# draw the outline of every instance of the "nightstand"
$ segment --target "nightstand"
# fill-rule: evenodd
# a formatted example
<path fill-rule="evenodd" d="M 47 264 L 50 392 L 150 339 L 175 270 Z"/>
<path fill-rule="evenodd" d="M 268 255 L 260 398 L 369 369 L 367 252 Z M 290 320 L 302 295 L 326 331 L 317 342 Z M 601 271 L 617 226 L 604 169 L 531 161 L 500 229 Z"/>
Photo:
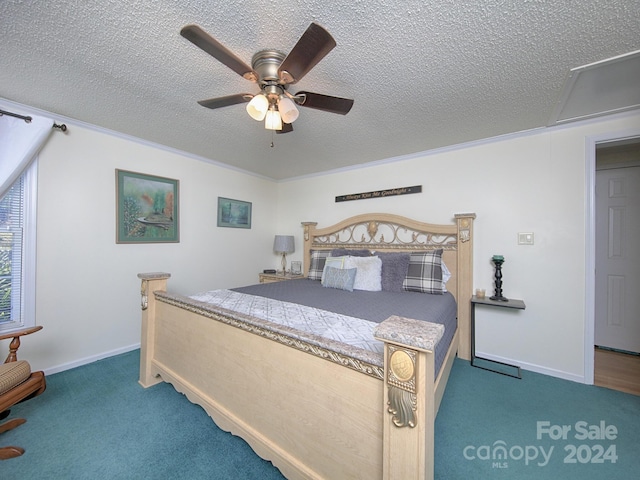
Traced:
<path fill-rule="evenodd" d="M 476 305 L 482 305 L 503 308 L 522 310 L 526 308 L 524 301 L 516 299 L 510 299 L 507 301 L 498 301 L 492 300 L 488 297 L 482 299 L 472 295 L 471 302 L 471 365 L 475 367 L 480 368 L 505 375 L 521 379 L 521 371 L 519 366 L 513 365 L 476 356 L 475 353 L 475 311 Z M 475 360 L 483 360 L 481 361 L 505 366 L 513 368 L 517 370 L 517 374 L 513 374 L 475 364 Z"/>
<path fill-rule="evenodd" d="M 280 273 L 271 274 L 259 273 L 259 283 L 268 283 L 279 282 L 283 281 L 303 278 L 303 275 L 296 275 L 288 273 L 284 275 Z"/>

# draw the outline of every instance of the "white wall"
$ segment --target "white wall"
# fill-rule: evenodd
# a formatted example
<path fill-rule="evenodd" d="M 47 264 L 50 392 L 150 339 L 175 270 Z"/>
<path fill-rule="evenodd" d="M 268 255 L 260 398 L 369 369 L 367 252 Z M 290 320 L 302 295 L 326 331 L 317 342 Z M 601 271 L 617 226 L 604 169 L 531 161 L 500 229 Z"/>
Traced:
<path fill-rule="evenodd" d="M 580 381 L 584 378 L 585 306 L 588 301 L 585 269 L 587 201 L 585 151 L 586 137 L 603 138 L 621 131 L 640 130 L 640 114 L 623 116 L 422 155 L 363 168 L 277 184 L 270 181 L 66 122 L 69 133 L 54 132 L 39 157 L 37 323 L 45 329 L 22 342 L 21 358 L 29 358 L 35 368 L 54 372 L 136 347 L 140 336 L 139 272 L 162 271 L 171 272 L 170 290 L 183 293 L 255 283 L 260 269 L 279 265 L 271 249 L 274 234 L 296 234 L 296 252 L 287 259 L 301 259 L 302 221 L 318 221 L 320 228 L 352 215 L 374 211 L 396 213 L 431 222 L 449 222 L 455 212 L 474 212 L 478 214 L 475 231 L 474 285 L 491 291 L 493 274 L 490 256 L 504 254 L 504 294 L 526 300 L 527 310 L 515 313 L 491 309 L 478 310 L 478 351 L 488 356 L 517 363 L 528 369 Z M 180 179 L 180 244 L 119 245 L 115 243 L 115 168 Z M 218 195 L 253 202 L 252 230 L 216 228 L 216 204 Z M 411 185 L 423 185 L 422 194 L 335 203 L 334 196 Z M 517 232 L 535 232 L 534 246 L 517 246 Z"/>
<path fill-rule="evenodd" d="M 322 228 L 349 216 L 372 211 L 395 213 L 434 223 L 451 223 L 454 213 L 475 212 L 474 286 L 493 290 L 493 266 L 489 259 L 495 254 L 503 254 L 506 259 L 503 269 L 504 294 L 508 297 L 523 299 L 527 306 L 525 311 L 517 312 L 479 307 L 477 311 L 478 330 L 477 349 L 481 354 L 521 365 L 528 369 L 579 381 L 584 381 L 586 277 L 585 268 L 586 228 L 586 137 L 635 129 L 640 133 L 640 115 L 620 117 L 496 140 L 489 142 L 365 168 L 281 183 L 278 190 L 279 230 L 296 233 L 298 245 L 302 240 L 300 221 L 317 221 Z M 422 184 L 423 194 L 335 203 L 334 196 Z M 534 232 L 534 246 L 517 246 L 517 232 Z M 291 259 L 300 259 L 300 253 L 296 252 Z"/>
<path fill-rule="evenodd" d="M 36 310 L 37 324 L 45 326 L 42 331 L 23 340 L 20 357 L 29 359 L 33 367 L 53 372 L 136 347 L 140 341 L 140 282 L 136 275 L 140 272 L 166 271 L 172 274 L 169 285 L 174 292 L 191 293 L 213 288 L 224 288 L 257 282 L 259 270 L 278 261 L 272 250 L 276 205 L 276 183 L 104 133 L 68 123 L 68 133 L 54 132 L 40 154 L 38 175 L 37 290 Z M 173 244 L 115 244 L 115 172 L 116 168 L 179 179 L 180 242 Z M 216 212 L 218 195 L 253 203 L 252 229 L 218 228 Z"/>

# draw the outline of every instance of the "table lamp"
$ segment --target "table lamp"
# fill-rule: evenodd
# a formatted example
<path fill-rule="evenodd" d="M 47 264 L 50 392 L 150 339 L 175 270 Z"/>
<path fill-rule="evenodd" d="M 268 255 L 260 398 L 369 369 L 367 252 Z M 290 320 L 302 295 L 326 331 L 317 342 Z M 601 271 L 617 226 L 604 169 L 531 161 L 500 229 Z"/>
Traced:
<path fill-rule="evenodd" d="M 292 253 L 295 251 L 294 244 L 294 236 L 288 235 L 276 235 L 274 241 L 274 245 L 273 249 L 275 253 L 282 254 L 282 274 L 284 275 L 286 272 L 286 253 Z"/>

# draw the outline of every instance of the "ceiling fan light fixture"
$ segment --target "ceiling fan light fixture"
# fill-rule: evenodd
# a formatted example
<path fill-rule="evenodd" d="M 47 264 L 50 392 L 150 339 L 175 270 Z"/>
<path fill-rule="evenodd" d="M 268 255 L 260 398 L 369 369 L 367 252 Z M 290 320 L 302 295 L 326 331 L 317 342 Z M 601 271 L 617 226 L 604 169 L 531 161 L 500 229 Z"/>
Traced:
<path fill-rule="evenodd" d="M 199 101 L 198 103 L 205 108 L 216 109 L 247 102 L 246 109 L 248 114 L 257 121 L 265 120 L 265 128 L 285 133 L 293 131 L 292 123 L 299 117 L 298 106 L 344 115 L 348 113 L 353 105 L 353 100 L 310 92 L 298 92 L 294 95 L 286 91 L 289 86 L 298 82 L 337 45 L 335 40 L 322 26 L 312 22 L 288 54 L 272 49 L 261 50 L 254 54 L 250 66 L 200 27 L 194 24 L 183 27 L 180 33 L 187 40 L 244 78 L 257 84 L 260 89 L 258 94 L 243 93 Z"/>
<path fill-rule="evenodd" d="M 279 111 L 274 108 L 270 108 L 266 113 L 265 124 L 265 129 L 274 130 L 282 130 L 282 119 Z"/>
<path fill-rule="evenodd" d="M 246 106 L 247 113 L 256 121 L 262 121 L 265 117 L 269 108 L 269 102 L 266 96 L 262 94 L 256 94 L 253 98 Z"/>
<path fill-rule="evenodd" d="M 278 102 L 278 109 L 280 113 L 282 120 L 286 123 L 292 123 L 299 117 L 299 112 L 295 105 L 293 101 L 287 97 L 281 96 Z"/>

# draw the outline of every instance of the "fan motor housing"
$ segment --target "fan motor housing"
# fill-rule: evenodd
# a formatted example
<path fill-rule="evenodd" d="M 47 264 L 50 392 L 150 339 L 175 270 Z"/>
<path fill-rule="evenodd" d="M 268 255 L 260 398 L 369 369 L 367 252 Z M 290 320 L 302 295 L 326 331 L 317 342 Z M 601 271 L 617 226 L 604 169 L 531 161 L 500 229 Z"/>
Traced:
<path fill-rule="evenodd" d="M 258 82 L 260 86 L 271 84 L 274 82 L 278 83 L 279 78 L 278 69 L 287 55 L 282 52 L 271 49 L 265 49 L 267 50 L 262 50 L 253 55 L 252 60 L 252 68 L 258 75 Z"/>

